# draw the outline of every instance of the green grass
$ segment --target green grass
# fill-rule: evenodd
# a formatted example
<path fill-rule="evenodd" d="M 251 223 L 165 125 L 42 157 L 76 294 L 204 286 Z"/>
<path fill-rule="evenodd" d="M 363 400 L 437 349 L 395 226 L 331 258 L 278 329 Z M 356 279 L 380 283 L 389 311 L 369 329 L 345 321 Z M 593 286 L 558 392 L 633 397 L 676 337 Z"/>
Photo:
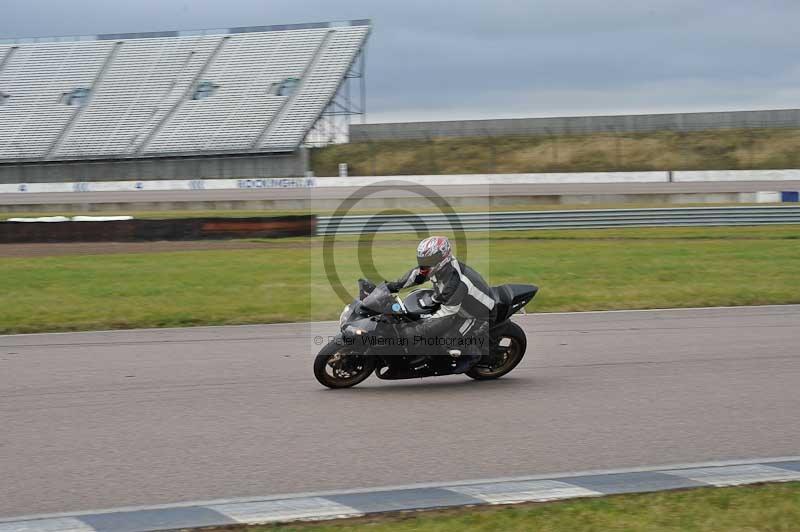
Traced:
<path fill-rule="evenodd" d="M 321 262 L 321 238 L 264 241 L 258 249 L 0 258 L 0 333 L 276 322 L 337 318 L 342 304 L 331 289 Z M 530 309 L 539 312 L 637 308 L 800 303 L 800 226 L 729 228 L 677 228 L 508 232 L 468 233 L 467 262 L 483 273 L 491 283 L 519 282 L 539 284 L 542 290 Z M 354 237 L 341 239 L 333 256 L 344 286 L 351 291 L 360 274 L 376 279 L 397 277 L 413 263 L 417 237 L 410 235 L 378 235 L 372 253 L 377 271 L 360 271 L 357 249 L 368 245 Z"/>
<path fill-rule="evenodd" d="M 424 141 L 392 141 L 358 142 L 328 146 L 311 150 L 312 168 L 318 176 L 338 175 L 338 163 L 348 163 L 350 175 L 387 175 L 609 171 L 745 169 L 800 168 L 800 129 L 730 129 L 682 133 L 665 131 L 652 133 L 608 133 L 550 136 L 521 136 L 462 138 L 436 138 Z"/>
<path fill-rule="evenodd" d="M 704 488 L 681 491 L 646 494 L 622 495 L 539 504 L 527 504 L 399 514 L 320 523 L 300 523 L 289 525 L 268 525 L 242 528 L 248 532 L 337 532 L 348 530 L 368 530 L 372 532 L 408 532 L 493 531 L 594 532 L 794 532 L 800 530 L 800 483 L 789 483 L 725 488 Z"/>

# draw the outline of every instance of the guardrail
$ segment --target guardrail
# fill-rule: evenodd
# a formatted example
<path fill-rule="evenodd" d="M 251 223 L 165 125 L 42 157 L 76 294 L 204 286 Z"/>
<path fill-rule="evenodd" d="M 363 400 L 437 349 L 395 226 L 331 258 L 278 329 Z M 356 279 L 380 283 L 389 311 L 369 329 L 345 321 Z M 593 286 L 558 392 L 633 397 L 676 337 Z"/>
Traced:
<path fill-rule="evenodd" d="M 598 228 L 672 226 L 726 226 L 800 223 L 800 206 L 788 206 L 750 207 L 737 207 L 659 208 L 635 209 L 574 210 L 465 213 L 449 215 L 443 214 L 351 216 L 337 217 L 317 217 L 317 235 L 389 232 L 395 233 L 408 232 L 456 231 L 460 229 L 467 231 Z"/>

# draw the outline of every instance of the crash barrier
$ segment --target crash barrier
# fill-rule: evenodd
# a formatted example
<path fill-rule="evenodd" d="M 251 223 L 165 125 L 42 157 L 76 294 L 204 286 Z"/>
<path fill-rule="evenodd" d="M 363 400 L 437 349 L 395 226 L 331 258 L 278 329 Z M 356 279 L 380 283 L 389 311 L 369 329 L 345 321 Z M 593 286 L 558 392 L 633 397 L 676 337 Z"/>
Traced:
<path fill-rule="evenodd" d="M 316 217 L 312 215 L 300 216 L 232 218 L 193 218 L 157 220 L 139 219 L 103 221 L 60 221 L 46 222 L 10 221 L 0 222 L 0 243 L 32 243 L 128 241 L 189 240 L 249 238 L 273 238 L 297 236 L 310 236 L 315 233 Z"/>
<path fill-rule="evenodd" d="M 666 171 L 550 173 L 428 175 L 323 177 L 297 177 L 275 178 L 111 181 L 87 181 L 52 183 L 33 182 L 0 184 L 0 194 L 70 193 L 192 190 L 244 190 L 257 191 L 266 189 L 352 187 L 367 186 L 387 181 L 401 181 L 426 186 L 443 186 L 545 184 L 673 183 L 716 181 L 800 181 L 800 169 L 783 169 L 779 170 Z"/>
<path fill-rule="evenodd" d="M 619 209 L 501 212 L 407 215 L 370 215 L 335 217 L 317 217 L 317 234 L 322 235 L 391 232 L 442 232 L 504 230 L 598 228 L 664 226 L 720 226 L 800 223 L 800 207 L 793 206 L 727 207 Z"/>

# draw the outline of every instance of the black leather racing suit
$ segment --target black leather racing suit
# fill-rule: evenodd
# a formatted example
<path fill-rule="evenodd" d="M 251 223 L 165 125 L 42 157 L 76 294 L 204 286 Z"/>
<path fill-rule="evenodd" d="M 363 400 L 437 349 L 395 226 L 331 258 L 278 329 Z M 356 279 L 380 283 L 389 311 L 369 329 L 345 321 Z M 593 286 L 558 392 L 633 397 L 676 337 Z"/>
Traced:
<path fill-rule="evenodd" d="M 440 309 L 429 318 L 403 328 L 399 333 L 413 341 L 415 337 L 429 338 L 436 337 L 446 337 L 451 339 L 477 333 L 485 334 L 487 341 L 478 345 L 488 347 L 488 329 L 485 325 L 496 315 L 496 306 L 492 291 L 484 279 L 474 270 L 454 258 L 442 267 L 436 273 L 430 276 L 434 290 L 434 300 L 440 304 Z M 396 281 L 386 284 L 393 293 L 401 289 L 421 284 L 430 279 L 420 273 L 419 268 L 414 268 Z M 469 350 L 474 355 L 476 350 Z"/>

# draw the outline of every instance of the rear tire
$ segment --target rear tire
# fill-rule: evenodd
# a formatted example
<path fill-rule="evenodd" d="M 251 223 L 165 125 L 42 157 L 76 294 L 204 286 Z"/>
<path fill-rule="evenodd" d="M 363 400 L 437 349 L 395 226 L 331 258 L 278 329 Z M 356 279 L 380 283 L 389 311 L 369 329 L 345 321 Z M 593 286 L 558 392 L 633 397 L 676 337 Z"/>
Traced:
<path fill-rule="evenodd" d="M 340 345 L 330 341 L 317 355 L 314 362 L 314 373 L 316 378 L 322 385 L 333 389 L 348 388 L 356 385 L 368 378 L 375 368 L 376 362 L 374 357 L 353 351 L 351 347 Z"/>
<path fill-rule="evenodd" d="M 490 333 L 492 359 L 501 357 L 501 361 L 497 366 L 487 367 L 482 364 L 483 360 L 479 361 L 474 367 L 464 374 L 476 380 L 488 380 L 500 378 L 514 369 L 523 359 L 527 345 L 526 335 L 520 326 L 513 322 L 508 321 L 497 330 Z"/>

